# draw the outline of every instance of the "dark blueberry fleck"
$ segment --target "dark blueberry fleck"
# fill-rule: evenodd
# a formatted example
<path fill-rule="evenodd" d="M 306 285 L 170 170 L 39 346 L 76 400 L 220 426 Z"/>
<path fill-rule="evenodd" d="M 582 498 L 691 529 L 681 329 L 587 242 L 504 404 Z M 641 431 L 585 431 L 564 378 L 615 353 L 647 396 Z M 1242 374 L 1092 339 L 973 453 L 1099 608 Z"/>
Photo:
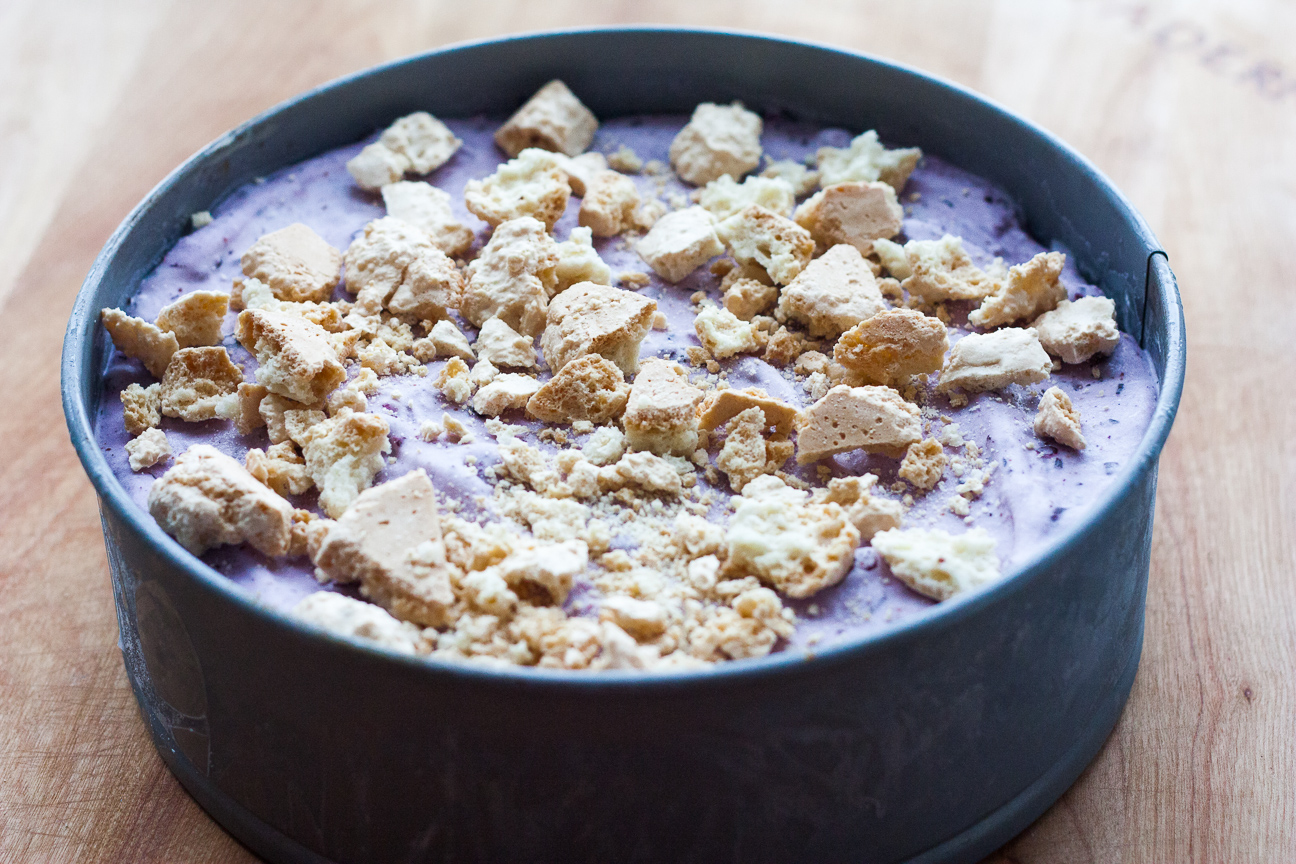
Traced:
<path fill-rule="evenodd" d="M 1122 392 L 1125 385 L 1124 383 L 1119 383 L 1117 387 L 1116 392 L 1118 395 Z"/>
<path fill-rule="evenodd" d="M 1118 425 L 1120 421 L 1118 419 L 1114 418 L 1108 418 L 1108 423 L 1114 425 Z"/>
<path fill-rule="evenodd" d="M 1054 459 L 1054 468 L 1063 468 L 1064 464 L 1062 458 L 1058 457 Z"/>
<path fill-rule="evenodd" d="M 1050 517 L 1050 521 L 1056 522 L 1065 511 L 1066 508 L 1062 507 L 1055 507 Z"/>
<path fill-rule="evenodd" d="M 953 209 L 955 205 L 949 198 L 945 198 L 941 201 L 949 208 Z"/>
<path fill-rule="evenodd" d="M 1115 462 L 1105 462 L 1103 466 L 1106 474 L 1109 475 L 1114 474 L 1119 467 L 1119 463 Z"/>

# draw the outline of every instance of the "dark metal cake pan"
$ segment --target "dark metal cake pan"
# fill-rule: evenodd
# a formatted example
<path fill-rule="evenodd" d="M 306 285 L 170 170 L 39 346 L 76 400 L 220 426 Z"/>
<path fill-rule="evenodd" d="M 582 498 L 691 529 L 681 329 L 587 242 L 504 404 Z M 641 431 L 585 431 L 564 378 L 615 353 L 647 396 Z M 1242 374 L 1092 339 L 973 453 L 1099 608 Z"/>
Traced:
<path fill-rule="evenodd" d="M 1056 138 L 967 90 L 892 63 L 837 49 L 756 35 L 653 28 L 548 33 L 452 47 L 368 70 L 293 99 L 212 143 L 171 174 L 123 222 L 98 257 L 77 299 L 65 340 L 61 386 L 71 439 L 99 496 L 127 673 L 161 756 L 197 801 L 236 837 L 271 861 L 677 861 L 974 861 L 1025 827 L 1063 793 L 1100 749 L 1126 702 L 1140 657 L 1157 463 L 1181 394 L 1185 357 L 1183 316 L 1174 278 L 1153 234 L 1128 201 L 1092 165 Z M 1026 228 L 1044 244 L 1061 243 L 1115 304 L 1119 322 L 1150 354 L 1161 382 L 1159 403 L 1141 444 L 1083 519 L 999 583 L 817 656 L 781 655 L 672 676 L 489 670 L 402 657 L 323 634 L 261 605 L 164 534 L 115 479 L 96 442 L 93 426 L 109 344 L 97 322 L 100 308 L 121 305 L 187 228 L 189 218 L 252 179 L 363 137 L 414 109 L 446 116 L 505 115 L 552 77 L 563 78 L 599 116 L 689 111 L 700 101 L 730 101 L 856 131 L 875 127 L 890 142 L 918 146 L 999 185 L 1019 204 Z"/>

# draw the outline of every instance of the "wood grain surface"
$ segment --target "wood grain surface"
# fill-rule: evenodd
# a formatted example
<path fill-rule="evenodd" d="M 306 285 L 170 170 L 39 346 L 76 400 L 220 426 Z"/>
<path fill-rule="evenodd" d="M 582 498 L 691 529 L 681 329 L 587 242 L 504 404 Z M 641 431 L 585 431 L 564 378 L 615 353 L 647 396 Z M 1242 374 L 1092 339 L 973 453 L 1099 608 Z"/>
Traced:
<path fill-rule="evenodd" d="M 1020 862 L 1228 862 L 1296 860 L 1296 594 L 1293 529 L 1296 524 L 1296 409 L 1286 390 L 1295 372 L 1296 164 L 1296 6 L 1272 0 L 1132 4 L 1078 0 L 931 2 L 640 0 L 636 2 L 270 2 L 188 3 L 163 0 L 0 0 L 0 364 L 11 403 L 0 416 L 0 733 L 0 861 L 254 861 L 188 798 L 152 750 L 124 674 L 95 499 L 68 442 L 58 399 L 58 360 L 63 329 L 76 291 L 96 252 L 133 204 L 182 159 L 221 132 L 305 88 L 374 63 L 458 40 L 560 26 L 650 22 L 745 28 L 825 41 L 898 59 L 973 87 L 1060 135 L 1096 162 L 1140 207 L 1167 248 L 1185 299 L 1190 349 L 1187 384 L 1177 424 L 1162 460 L 1142 666 L 1124 716 L 1101 754 L 1060 802 L 992 860 Z"/>

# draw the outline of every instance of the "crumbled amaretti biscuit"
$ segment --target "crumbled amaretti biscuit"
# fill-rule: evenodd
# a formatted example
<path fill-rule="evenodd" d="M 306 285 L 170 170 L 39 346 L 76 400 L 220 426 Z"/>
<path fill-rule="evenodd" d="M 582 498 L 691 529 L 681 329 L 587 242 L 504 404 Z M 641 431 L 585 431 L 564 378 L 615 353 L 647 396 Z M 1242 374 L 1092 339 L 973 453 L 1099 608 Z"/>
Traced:
<path fill-rule="evenodd" d="M 1023 319 L 1032 320 L 1038 316 L 1055 308 L 1068 294 L 1059 279 L 1065 263 L 1065 254 L 1058 252 L 1036 254 L 1030 261 L 1011 267 L 1005 280 L 968 317 L 969 323 L 982 328 L 996 327 Z"/>
<path fill-rule="evenodd" d="M 540 382 L 532 376 L 513 373 L 504 373 L 495 376 L 489 383 L 477 390 L 472 401 L 473 410 L 480 415 L 494 417 L 507 411 L 525 409 L 530 399 L 540 390 Z"/>
<path fill-rule="evenodd" d="M 118 395 L 123 406 L 123 417 L 126 430 L 131 436 L 137 436 L 146 430 L 157 426 L 160 422 L 161 385 L 157 383 L 144 387 L 137 383 L 131 383 Z"/>
<path fill-rule="evenodd" d="M 462 276 L 452 261 L 432 241 L 426 232 L 392 216 L 367 223 L 362 234 L 351 243 L 345 255 L 346 290 L 356 295 L 352 314 L 375 317 L 386 307 L 395 313 L 430 320 L 445 318 L 449 310 L 458 306 L 463 287 Z"/>
<path fill-rule="evenodd" d="M 724 290 L 722 301 L 725 308 L 741 320 L 747 321 L 770 310 L 779 298 L 779 289 L 775 286 L 763 283 L 755 279 L 739 278 L 732 281 Z"/>
<path fill-rule="evenodd" d="M 946 327 L 939 319 L 908 309 L 894 309 L 881 312 L 866 319 L 844 333 L 834 347 L 834 359 L 859 383 L 897 385 L 910 376 L 940 370 L 949 345 Z"/>
<path fill-rule="evenodd" d="M 272 445 L 266 452 L 254 447 L 248 451 L 245 458 L 245 467 L 251 475 L 281 496 L 302 494 L 312 486 L 313 482 L 305 467 L 305 463 L 292 441 L 285 441 Z"/>
<path fill-rule="evenodd" d="M 961 239 L 947 234 L 938 240 L 912 240 L 902 246 L 883 239 L 874 243 L 874 250 L 891 275 L 902 280 L 901 287 L 913 297 L 923 302 L 932 303 L 950 300 L 978 300 L 991 294 L 998 288 L 1001 277 L 983 271 L 975 265 L 963 246 Z"/>
<path fill-rule="evenodd" d="M 695 317 L 694 327 L 698 340 L 710 355 L 720 359 L 725 359 L 740 353 L 758 352 L 766 343 L 765 334 L 748 321 L 742 320 L 728 310 L 707 301 Z"/>
<path fill-rule="evenodd" d="M 1034 331 L 1018 328 L 1006 328 L 986 334 L 969 334 L 960 339 L 954 346 L 938 381 L 937 389 L 942 392 L 957 389 L 969 392 L 978 392 L 1003 388 L 1012 383 L 1023 385 L 1045 380 L 1051 372 L 1052 364 Z"/>
<path fill-rule="evenodd" d="M 761 266 L 777 285 L 788 285 L 808 266 L 815 249 L 815 243 L 809 232 L 791 220 L 758 205 L 751 205 L 721 221 L 716 227 L 716 233 L 738 262 Z"/>
<path fill-rule="evenodd" d="M 150 487 L 147 509 L 163 530 L 196 556 L 214 547 L 247 542 L 265 555 L 285 555 L 289 549 L 293 509 L 289 503 L 252 477 L 238 462 L 208 445 L 198 444 L 190 447 L 176 459 L 175 464 Z"/>
<path fill-rule="evenodd" d="M 594 432 L 581 448 L 581 453 L 585 459 L 594 465 L 599 466 L 609 465 L 618 461 L 625 452 L 625 438 L 622 431 L 613 426 L 601 426 Z"/>
<path fill-rule="evenodd" d="M 261 309 L 286 313 L 300 317 L 315 324 L 332 333 L 342 333 L 350 326 L 343 321 L 340 305 L 331 303 L 282 301 L 275 298 L 269 286 L 259 280 L 250 278 L 242 279 L 235 278 L 230 296 L 230 307 L 237 309 Z"/>
<path fill-rule="evenodd" d="M 811 262 L 781 293 L 776 314 L 781 320 L 791 320 L 804 324 L 812 335 L 833 338 L 886 309 L 871 268 L 856 248 L 846 244 L 839 244 L 829 249 L 825 254 Z"/>
<path fill-rule="evenodd" d="M 661 278 L 671 283 L 677 283 L 708 261 L 723 252 L 724 248 L 716 232 L 716 221 L 707 210 L 695 206 L 669 213 L 657 220 L 648 233 L 638 242 L 636 249 L 639 255 Z"/>
<path fill-rule="evenodd" d="M 671 164 L 682 179 L 694 185 L 704 185 L 726 174 L 738 179 L 759 165 L 762 153 L 760 140 L 763 124 L 759 115 L 744 109 L 739 101 L 726 106 L 702 102 L 695 109 L 690 120 L 673 139 L 669 152 Z"/>
<path fill-rule="evenodd" d="M 716 429 L 737 415 L 751 408 L 760 408 L 768 425 L 774 428 L 777 435 L 786 437 L 795 429 L 801 413 L 797 408 L 771 396 L 762 389 L 753 387 L 742 389 L 728 389 L 712 391 L 698 411 L 698 420 L 700 428 L 708 430 Z"/>
<path fill-rule="evenodd" d="M 220 417 L 232 420 L 239 412 L 237 389 L 243 381 L 243 370 L 230 359 L 225 347 L 210 347 L 180 348 L 172 357 L 162 380 L 159 395 L 159 408 L 162 415 L 190 422 L 197 422 Z"/>
<path fill-rule="evenodd" d="M 186 348 L 218 345 L 221 340 L 220 329 L 229 307 L 229 295 L 221 292 L 197 291 L 183 296 L 161 310 L 156 321 L 156 326 L 175 335 L 179 348 Z"/>
<path fill-rule="evenodd" d="M 294 302 L 328 301 L 339 280 L 339 271 L 343 258 L 342 254 L 310 228 L 302 223 L 295 223 L 262 236 L 240 258 L 243 274 L 268 285 L 277 299 Z"/>
<path fill-rule="evenodd" d="M 463 404 L 472 396 L 474 385 L 470 378 L 470 370 L 466 363 L 460 357 L 452 357 L 443 368 L 436 379 L 434 384 L 449 401 L 458 404 Z"/>
<path fill-rule="evenodd" d="M 369 487 L 374 477 L 385 465 L 384 455 L 391 450 L 386 419 L 373 414 L 345 412 L 308 427 L 300 439 L 307 470 L 318 489 L 320 507 L 331 517 L 338 518 L 363 490 Z"/>
<path fill-rule="evenodd" d="M 794 218 L 797 223 L 810 232 L 819 248 L 826 248 L 839 244 L 849 244 L 865 255 L 871 254 L 875 240 L 891 238 L 902 229 L 903 211 L 891 186 L 880 182 L 852 182 L 831 185 L 818 192 L 798 207 Z"/>
<path fill-rule="evenodd" d="M 940 481 L 948 461 L 940 441 L 930 438 L 910 445 L 896 475 L 919 489 L 930 490 Z"/>
<path fill-rule="evenodd" d="M 755 478 L 745 486 L 726 532 L 727 559 L 723 570 L 730 578 L 753 575 L 793 598 L 804 598 L 841 581 L 850 570 L 860 535 L 840 505 L 830 502 L 813 502 L 808 493 L 789 487 L 777 477 L 766 475 Z"/>
<path fill-rule="evenodd" d="M 818 186 L 820 178 L 819 171 L 810 169 L 802 163 L 792 160 L 770 161 L 762 171 L 760 176 L 775 179 L 780 179 L 788 183 L 796 197 L 802 197 L 809 194 Z"/>
<path fill-rule="evenodd" d="M 466 360 L 474 360 L 474 355 L 465 336 L 452 321 L 446 319 L 436 322 L 429 334 L 428 338 L 435 350 L 437 357 L 456 357 Z"/>
<path fill-rule="evenodd" d="M 530 217 L 522 217 L 499 224 L 477 258 L 467 267 L 467 279 L 459 310 L 473 324 L 480 326 L 491 317 L 498 317 L 519 333 L 534 337 L 544 329 L 549 295 L 557 283 L 558 248 L 542 223 Z"/>
<path fill-rule="evenodd" d="M 482 325 L 476 342 L 473 347 L 478 358 L 488 361 L 497 367 L 530 368 L 535 365 L 536 355 L 533 340 L 518 333 L 499 318 L 492 317 Z"/>
<path fill-rule="evenodd" d="M 267 424 L 261 414 L 260 407 L 263 401 L 269 394 L 268 389 L 262 385 L 249 382 L 244 382 L 238 386 L 236 393 L 238 401 L 238 414 L 234 421 L 237 430 L 240 435 L 248 435 Z"/>
<path fill-rule="evenodd" d="M 613 490 L 629 487 L 648 493 L 663 494 L 672 497 L 678 496 L 683 488 L 679 473 L 671 463 L 651 452 L 645 450 L 625 453 L 617 462 L 600 469 L 598 479 L 601 490 Z"/>
<path fill-rule="evenodd" d="M 427 233 L 433 244 L 447 256 L 456 257 L 464 255 L 470 247 L 475 236 L 472 231 L 453 215 L 450 194 L 423 181 L 400 181 L 382 186 L 381 193 L 388 216 L 406 222 Z"/>
<path fill-rule="evenodd" d="M 492 226 L 523 217 L 532 217 L 544 223 L 546 230 L 550 231 L 566 209 L 571 190 L 559 156 L 537 148 L 529 148 L 520 152 L 517 157 L 499 166 L 494 173 L 480 180 L 469 180 L 465 187 L 465 202 L 468 210 Z"/>
<path fill-rule="evenodd" d="M 963 591 L 970 590 L 998 579 L 1000 575 L 995 541 L 985 529 L 977 528 L 957 536 L 940 530 L 908 529 L 882 531 L 873 537 L 872 546 L 885 559 L 893 574 L 913 590 L 937 600 L 945 600 Z"/>
<path fill-rule="evenodd" d="M 614 153 L 608 155 L 607 159 L 609 166 L 615 170 L 630 174 L 636 174 L 644 169 L 644 160 L 631 148 L 622 143 Z"/>
<path fill-rule="evenodd" d="M 1074 301 L 1062 300 L 1055 309 L 1040 316 L 1031 325 L 1045 350 L 1068 364 L 1082 363 L 1097 355 L 1110 355 L 1120 342 L 1120 335 L 1115 323 L 1115 304 L 1111 299 L 1104 297 L 1083 297 Z"/>
<path fill-rule="evenodd" d="M 594 236 L 603 237 L 615 236 L 634 226 L 634 213 L 640 202 L 640 196 L 633 180 L 615 171 L 603 170 L 594 173 L 590 179 L 579 210 L 578 221 L 581 226 L 590 228 Z"/>
<path fill-rule="evenodd" d="M 329 591 L 318 591 L 302 599 L 293 609 L 293 615 L 300 620 L 316 626 L 330 633 L 374 643 L 400 654 L 417 655 L 430 653 L 430 646 L 423 636 L 420 628 L 408 622 L 401 621 L 374 604 Z"/>
<path fill-rule="evenodd" d="M 753 406 L 741 411 L 726 424 L 726 434 L 723 445 L 717 457 L 716 465 L 727 477 L 734 492 L 741 492 L 745 486 L 757 477 L 766 474 L 769 462 L 765 432 L 770 424 L 761 408 Z"/>
<path fill-rule="evenodd" d="M 561 156 L 560 165 L 566 176 L 573 195 L 584 198 L 587 187 L 594 174 L 609 167 L 607 159 L 603 154 L 596 151 L 591 151 L 572 157 Z"/>
<path fill-rule="evenodd" d="M 598 254 L 593 245 L 591 229 L 584 227 L 575 227 L 571 231 L 567 240 L 556 244 L 558 262 L 555 269 L 556 281 L 549 291 L 551 297 L 580 282 L 591 282 L 604 285 L 611 284 L 611 269 Z"/>
<path fill-rule="evenodd" d="M 1048 438 L 1078 451 L 1085 449 L 1086 443 L 1081 430 L 1081 420 L 1079 412 L 1073 405 L 1069 397 L 1058 387 L 1054 386 L 1047 389 L 1040 400 L 1033 426 L 1034 433 L 1041 438 Z"/>
<path fill-rule="evenodd" d="M 544 422 L 568 424 L 580 420 L 602 423 L 619 416 L 624 411 L 631 389 L 622 372 L 615 364 L 600 355 L 591 354 L 579 357 L 566 364 L 530 398 L 526 406 L 527 415 Z"/>
<path fill-rule="evenodd" d="M 591 283 L 579 283 L 555 297 L 549 306 L 548 317 L 541 339 L 543 357 L 555 373 L 577 357 L 587 354 L 598 354 L 612 361 L 627 375 L 633 375 L 637 369 L 640 344 L 651 328 L 656 308 L 656 302 L 628 290 Z"/>
<path fill-rule="evenodd" d="M 131 470 L 137 472 L 153 466 L 171 457 L 172 450 L 164 432 L 158 428 L 154 427 L 146 429 L 140 434 L 126 443 L 125 448 L 128 454 L 128 459 Z"/>
<path fill-rule="evenodd" d="M 417 112 L 398 119 L 384 131 L 377 142 L 368 145 L 345 166 L 360 188 L 373 191 L 400 180 L 407 173 L 428 174 L 449 160 L 463 143 L 441 121 L 426 112 Z"/>
<path fill-rule="evenodd" d="M 257 381 L 272 392 L 306 404 L 318 402 L 345 380 L 346 373 L 325 330 L 301 318 L 283 313 L 263 310 L 246 310 L 239 314 L 235 335 L 241 345 L 256 357 L 259 364 L 255 374 Z"/>
<path fill-rule="evenodd" d="M 276 394 L 266 392 L 257 400 L 256 409 L 262 421 L 259 425 L 266 427 L 268 436 L 272 444 L 277 444 L 291 439 L 288 427 L 288 414 L 302 410 L 314 412 L 310 417 L 321 420 L 325 415 L 319 403 L 309 406 Z M 303 427 L 310 424 L 298 416 L 298 425 Z M 240 394 L 240 404 L 245 400 Z"/>
<path fill-rule="evenodd" d="M 710 182 L 697 193 L 698 204 L 710 212 L 718 219 L 722 220 L 752 205 L 758 205 L 782 216 L 791 216 L 795 202 L 795 193 L 792 187 L 786 180 L 761 176 L 749 176 L 740 185 L 732 176 L 725 174 Z"/>
<path fill-rule="evenodd" d="M 881 386 L 852 387 L 838 384 L 804 412 L 797 439 L 797 463 L 804 465 L 832 455 L 857 449 L 897 456 L 903 454 L 909 445 L 921 440 L 921 416 L 917 406 L 907 402 L 892 388 Z"/>
<path fill-rule="evenodd" d="M 433 627 L 444 626 L 455 598 L 442 537 L 437 501 L 432 484 L 421 468 L 360 493 L 349 508 L 327 530 L 312 552 L 312 563 L 331 579 L 340 583 L 360 582 L 361 593 L 402 620 Z"/>
<path fill-rule="evenodd" d="M 875 131 L 869 130 L 853 139 L 847 148 L 821 147 L 817 152 L 817 164 L 820 174 L 820 183 L 823 188 L 845 182 L 867 182 L 880 181 L 888 184 L 899 194 L 923 153 L 919 148 L 904 148 L 888 150 L 881 144 Z"/>
<path fill-rule="evenodd" d="M 512 158 L 528 148 L 540 148 L 574 157 L 588 149 L 598 128 L 598 119 L 571 91 L 563 81 L 554 79 L 542 87 L 497 130 L 495 140 L 498 146 Z"/>
<path fill-rule="evenodd" d="M 676 454 L 689 455 L 696 449 L 698 440 L 698 423 L 696 408 L 703 398 L 703 392 L 689 383 L 687 373 L 678 363 L 653 357 L 645 361 L 634 380 L 623 418 L 626 445 L 631 449 L 649 451 L 659 455 Z"/>
<path fill-rule="evenodd" d="M 180 348 L 175 334 L 162 330 L 152 323 L 128 315 L 119 309 L 109 308 L 101 311 L 101 320 L 116 349 L 124 355 L 141 361 L 147 370 L 156 378 L 162 378 L 173 354 Z"/>
<path fill-rule="evenodd" d="M 871 493 L 878 479 L 873 473 L 860 476 L 832 478 L 826 487 L 814 490 L 812 500 L 819 502 L 830 502 L 841 506 L 846 512 L 847 517 L 860 533 L 860 543 L 868 543 L 874 535 L 880 531 L 899 528 L 902 522 L 903 507 L 900 502 Z"/>

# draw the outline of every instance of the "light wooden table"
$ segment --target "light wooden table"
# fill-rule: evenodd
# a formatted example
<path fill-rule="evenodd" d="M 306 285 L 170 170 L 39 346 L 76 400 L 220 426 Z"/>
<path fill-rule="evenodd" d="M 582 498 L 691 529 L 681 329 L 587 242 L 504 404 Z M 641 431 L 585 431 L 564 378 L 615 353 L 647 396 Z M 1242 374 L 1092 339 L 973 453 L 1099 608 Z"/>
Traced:
<path fill-rule="evenodd" d="M 94 495 L 67 442 L 57 393 L 60 340 L 74 294 L 98 249 L 131 206 L 184 157 L 225 130 L 302 89 L 374 63 L 457 40 L 539 28 L 652 21 L 764 30 L 835 43 L 901 60 L 971 86 L 1051 129 L 1094 160 L 1137 203 L 1163 241 L 1183 290 L 1189 329 L 1189 375 L 1177 426 L 1162 459 L 1144 654 L 1134 691 L 1116 733 L 1076 786 L 997 860 L 1023 862 L 1296 861 L 1296 705 L 1295 656 L 1296 405 L 1289 393 L 1296 365 L 1296 65 L 1296 7 L 1273 0 L 1136 4 L 1048 0 L 961 3 L 735 0 L 720 2 L 327 2 L 172 3 L 165 0 L 2 0 L 0 12 L 0 368 L 7 369 L 0 425 L 0 751 L 0 861 L 249 861 L 252 857 L 205 816 L 170 776 L 151 747 L 124 675 Z"/>

